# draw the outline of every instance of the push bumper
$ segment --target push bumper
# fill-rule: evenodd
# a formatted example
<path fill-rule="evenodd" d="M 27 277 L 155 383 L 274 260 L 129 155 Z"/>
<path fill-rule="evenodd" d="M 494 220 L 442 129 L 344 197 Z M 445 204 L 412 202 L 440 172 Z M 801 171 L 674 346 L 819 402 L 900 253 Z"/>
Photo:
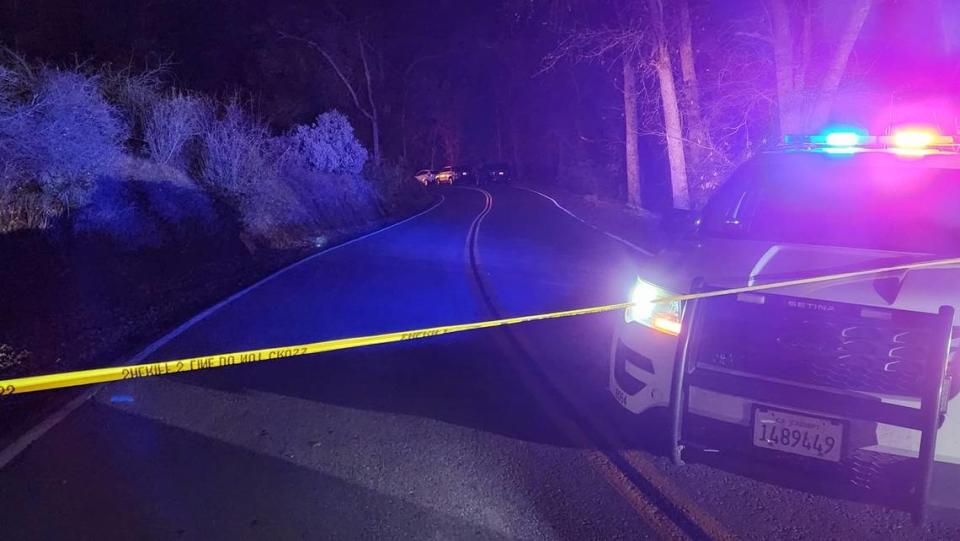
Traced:
<path fill-rule="evenodd" d="M 860 490 L 887 496 L 882 503 L 909 510 L 918 522 L 923 520 L 930 495 L 939 430 L 946 418 L 948 379 L 945 374 L 955 310 L 944 306 L 937 315 L 838 303 L 815 302 L 795 297 L 752 294 L 706 298 L 689 304 L 685 311 L 671 392 L 672 452 L 675 462 L 682 464 L 686 451 L 706 451 L 747 464 L 776 463 L 779 473 L 799 481 L 814 481 L 843 492 Z M 919 433 L 919 445 L 915 455 L 879 450 L 881 427 Z"/>
<path fill-rule="evenodd" d="M 753 474 L 759 473 L 765 478 L 776 478 L 786 471 L 799 473 L 795 477 L 812 481 L 806 489 L 815 491 L 822 488 L 817 479 L 833 479 L 845 486 L 846 496 L 857 498 L 865 493 L 880 494 L 884 500 L 892 501 L 897 508 L 910 503 L 902 501 L 902 487 L 920 450 L 920 432 L 891 425 L 842 418 L 855 449 L 844 464 L 827 463 L 786 455 L 766 453 L 752 445 L 753 410 L 760 406 L 812 414 L 817 412 L 787 407 L 777 400 L 763 401 L 694 387 L 689 393 L 690 431 L 702 435 L 701 455 L 716 461 L 751 464 Z M 609 385 L 612 394 L 623 407 L 637 414 L 652 408 L 669 406 L 679 339 L 640 325 L 623 323 L 616 328 L 610 355 Z M 960 509 L 960 445 L 960 398 L 949 401 L 946 420 L 939 430 L 929 500 L 931 505 Z M 727 451 L 722 455 L 714 452 L 721 449 Z"/>

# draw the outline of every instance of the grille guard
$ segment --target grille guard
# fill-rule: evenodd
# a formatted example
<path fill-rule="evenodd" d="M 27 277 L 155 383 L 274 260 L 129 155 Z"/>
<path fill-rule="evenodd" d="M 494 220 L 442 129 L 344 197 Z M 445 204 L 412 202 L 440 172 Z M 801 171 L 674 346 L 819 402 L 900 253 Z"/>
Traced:
<path fill-rule="evenodd" d="M 685 449 L 706 449 L 737 455 L 737 449 L 716 449 L 716 442 L 698 441 L 696 431 L 687 429 L 693 416 L 689 406 L 691 386 L 744 398 L 750 401 L 837 418 L 887 424 L 919 431 L 922 436 L 913 474 L 908 476 L 904 506 L 918 524 L 925 518 L 939 426 L 943 422 L 949 382 L 946 370 L 953 328 L 954 308 L 946 305 L 933 314 L 762 293 L 703 298 L 686 304 L 671 393 L 671 452 L 674 463 L 683 464 Z M 789 339 L 777 333 L 802 320 L 840 331 L 840 343 L 829 342 L 837 337 L 809 331 L 828 344 L 811 343 L 812 349 L 790 350 L 807 337 L 793 333 Z M 919 400 L 920 408 L 885 403 L 869 393 L 891 393 Z M 892 363 L 910 362 L 911 368 L 900 373 L 887 370 Z M 909 359 L 892 357 L 895 348 L 911 347 Z M 724 341 L 724 332 L 730 334 L 729 324 L 741 325 L 735 339 Z M 853 448 L 844 450 L 842 462 L 852 467 Z M 712 290 L 697 279 L 692 292 Z M 853 365 L 851 350 L 870 355 L 858 357 Z M 754 358 L 757 354 L 776 358 L 771 361 Z M 789 360 L 780 366 L 774 365 L 782 356 Z M 880 362 L 883 370 L 878 372 L 872 362 Z M 902 342 L 907 335 L 913 337 L 909 344 Z M 757 345 L 777 351 L 757 350 Z"/>

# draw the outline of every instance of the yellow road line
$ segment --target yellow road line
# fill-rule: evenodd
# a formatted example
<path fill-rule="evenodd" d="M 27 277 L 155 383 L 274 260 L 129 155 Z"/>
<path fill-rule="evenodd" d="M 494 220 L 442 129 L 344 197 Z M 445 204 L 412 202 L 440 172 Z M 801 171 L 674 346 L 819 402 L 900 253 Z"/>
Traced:
<path fill-rule="evenodd" d="M 670 517 L 666 514 L 634 485 L 618 467 L 601 451 L 593 450 L 587 453 L 587 460 L 591 467 L 638 513 L 645 523 L 657 532 L 657 539 L 690 539 Z"/>
<path fill-rule="evenodd" d="M 713 540 L 720 541 L 732 541 L 738 538 L 729 529 L 710 513 L 690 498 L 686 491 L 676 485 L 654 464 L 640 453 L 633 450 L 620 451 L 621 455 L 626 461 L 632 467 L 668 499 Z"/>

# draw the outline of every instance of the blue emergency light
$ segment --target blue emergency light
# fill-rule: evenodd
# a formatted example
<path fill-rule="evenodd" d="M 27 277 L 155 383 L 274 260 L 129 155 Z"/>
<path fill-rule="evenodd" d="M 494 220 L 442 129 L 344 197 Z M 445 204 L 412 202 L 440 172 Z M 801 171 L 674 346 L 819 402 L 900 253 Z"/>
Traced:
<path fill-rule="evenodd" d="M 912 127 L 895 130 L 890 136 L 875 136 L 851 129 L 841 129 L 829 130 L 817 135 L 789 135 L 784 137 L 784 146 L 833 154 L 851 154 L 871 150 L 887 151 L 904 156 L 920 156 L 960 150 L 960 146 L 955 137 L 943 135 L 933 129 L 925 127 Z"/>

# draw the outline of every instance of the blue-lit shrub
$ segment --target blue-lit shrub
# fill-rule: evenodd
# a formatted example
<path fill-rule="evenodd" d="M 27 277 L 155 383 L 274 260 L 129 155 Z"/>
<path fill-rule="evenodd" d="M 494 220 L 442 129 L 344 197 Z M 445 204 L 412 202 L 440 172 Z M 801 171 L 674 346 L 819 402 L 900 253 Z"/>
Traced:
<path fill-rule="evenodd" d="M 212 190 L 233 199 L 243 199 L 252 195 L 258 190 L 257 185 L 276 175 L 276 165 L 270 154 L 270 138 L 266 127 L 248 116 L 237 101 L 232 101 L 226 105 L 217 117 L 211 119 L 203 128 L 201 136 L 200 164 L 199 169 L 201 180 Z"/>
<path fill-rule="evenodd" d="M 347 174 L 357 174 L 361 172 L 368 158 L 368 152 L 356 138 L 353 128 L 346 117 L 336 109 L 320 114 L 311 125 L 299 125 L 291 131 L 288 137 L 289 148 L 302 167 L 320 173 Z"/>
<path fill-rule="evenodd" d="M 218 115 L 213 115 L 203 128 L 200 138 L 199 167 L 201 180 L 206 188 L 237 210 L 245 233 L 244 241 L 252 248 L 260 245 L 283 246 L 290 244 L 312 226 L 312 217 L 286 181 L 281 176 L 281 153 L 283 145 L 270 135 L 266 127 L 245 112 L 239 101 L 233 100 L 223 107 Z"/>
<path fill-rule="evenodd" d="M 5 216 L 17 222 L 0 223 L 0 230 L 9 230 L 37 225 L 46 226 L 55 216 L 85 203 L 98 176 L 110 172 L 121 152 L 125 133 L 115 108 L 105 100 L 99 91 L 95 77 L 72 71 L 40 69 L 36 72 L 16 73 L 8 69 L 0 106 L 0 173 L 3 177 L 1 189 L 9 198 L 19 194 L 32 201 L 33 211 L 43 216 Z"/>
<path fill-rule="evenodd" d="M 55 69 L 30 63 L 8 51 L 0 51 L 0 234 L 20 229 L 46 229 L 59 222 L 82 236 L 111 239 L 123 248 L 132 249 L 174 242 L 180 244 L 207 234 L 241 228 L 242 239 L 249 247 L 305 245 L 333 230 L 355 227 L 379 218 L 396 193 L 395 175 L 379 175 L 376 168 L 365 168 L 369 156 L 346 117 L 335 110 L 320 115 L 309 125 L 296 126 L 278 137 L 251 114 L 239 98 L 222 103 L 202 96 L 185 94 L 164 85 L 160 70 L 142 72 L 104 68 Z"/>
<path fill-rule="evenodd" d="M 144 138 L 150 159 L 158 163 L 186 167 L 189 161 L 187 155 L 188 145 L 199 136 L 204 125 L 209 123 L 206 117 L 210 110 L 209 104 L 202 98 L 183 94 L 179 92 L 174 92 L 169 95 L 158 99 L 148 113 L 144 128 Z"/>
<path fill-rule="evenodd" d="M 139 70 L 129 66 L 116 69 L 111 65 L 103 66 L 97 70 L 99 86 L 106 99 L 117 109 L 127 135 L 125 146 L 128 152 L 141 156 L 146 150 L 145 127 L 150 118 L 154 106 L 162 100 L 165 93 L 166 83 L 164 79 L 165 65 L 161 64 L 149 69 Z"/>

